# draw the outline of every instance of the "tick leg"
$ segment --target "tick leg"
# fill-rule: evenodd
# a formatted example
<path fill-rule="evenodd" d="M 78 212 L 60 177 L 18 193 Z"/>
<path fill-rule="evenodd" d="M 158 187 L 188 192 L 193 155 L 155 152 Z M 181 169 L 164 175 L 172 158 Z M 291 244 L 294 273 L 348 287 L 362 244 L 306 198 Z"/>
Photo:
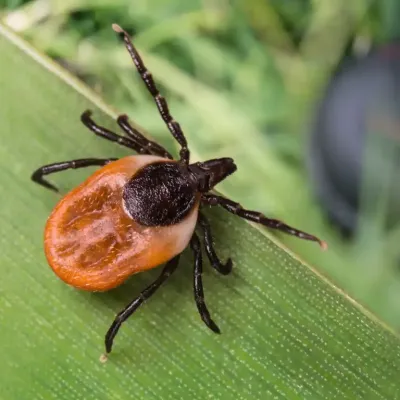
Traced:
<path fill-rule="evenodd" d="M 186 164 L 189 164 L 190 153 L 188 148 L 187 141 L 181 128 L 179 123 L 172 118 L 166 99 L 161 95 L 155 83 L 151 73 L 146 68 L 137 50 L 133 44 L 128 34 L 117 24 L 113 24 L 112 26 L 115 32 L 118 33 L 124 42 L 127 50 L 135 66 L 147 88 L 154 100 L 161 116 L 173 136 L 177 141 L 181 147 L 180 154 L 180 161 Z"/>
<path fill-rule="evenodd" d="M 140 295 L 136 298 L 123 309 L 116 317 L 106 334 L 105 339 L 105 343 L 106 353 L 110 353 L 112 349 L 114 339 L 120 328 L 123 322 L 127 320 L 137 309 L 141 305 L 154 294 L 157 290 L 169 277 L 176 269 L 178 265 L 179 261 L 180 255 L 176 256 L 167 263 L 163 269 L 160 275 L 156 280 L 140 293 Z"/>
<path fill-rule="evenodd" d="M 190 242 L 190 245 L 194 255 L 195 260 L 194 263 L 194 295 L 196 304 L 200 315 L 202 320 L 207 326 L 209 328 L 216 333 L 220 334 L 220 330 L 216 324 L 211 318 L 211 317 L 204 300 L 204 295 L 202 279 L 202 258 L 200 242 L 198 236 L 194 233 Z"/>
<path fill-rule="evenodd" d="M 202 196 L 202 203 L 214 206 L 219 205 L 231 213 L 247 220 L 259 223 L 269 228 L 275 229 L 297 237 L 301 239 L 313 241 L 317 242 L 324 251 L 327 247 L 327 243 L 312 235 L 296 229 L 278 220 L 268 218 L 261 213 L 244 209 L 240 204 L 229 199 L 216 195 L 206 194 Z"/>
<path fill-rule="evenodd" d="M 154 154 L 166 158 L 173 159 L 172 155 L 164 148 L 155 142 L 151 141 L 141 134 L 138 130 L 131 126 L 128 119 L 127 115 L 120 115 L 117 120 L 118 124 L 122 129 L 131 139 L 137 143 L 149 154 Z"/>
<path fill-rule="evenodd" d="M 90 166 L 103 166 L 113 161 L 117 160 L 117 158 L 102 159 L 90 158 L 85 159 L 80 159 L 55 163 L 43 166 L 38 169 L 31 175 L 31 179 L 35 182 L 43 186 L 56 192 L 59 190 L 53 185 L 44 179 L 43 180 L 43 176 L 62 171 L 69 169 L 75 169 L 82 168 Z"/>
<path fill-rule="evenodd" d="M 206 253 L 212 267 L 220 273 L 226 275 L 230 273 L 232 269 L 232 261 L 229 257 L 225 264 L 220 261 L 215 251 L 213 244 L 213 240 L 212 236 L 211 229 L 208 219 L 201 213 L 199 213 L 199 217 L 198 221 L 200 225 L 203 230 L 204 236 L 204 242 Z"/>
<path fill-rule="evenodd" d="M 121 136 L 105 128 L 98 125 L 93 121 L 91 117 L 92 113 L 90 110 L 86 110 L 81 116 L 81 120 L 86 127 L 98 136 L 111 141 L 119 144 L 125 147 L 132 149 L 140 154 L 150 154 L 147 148 L 140 143 L 136 141 L 131 138 Z"/>

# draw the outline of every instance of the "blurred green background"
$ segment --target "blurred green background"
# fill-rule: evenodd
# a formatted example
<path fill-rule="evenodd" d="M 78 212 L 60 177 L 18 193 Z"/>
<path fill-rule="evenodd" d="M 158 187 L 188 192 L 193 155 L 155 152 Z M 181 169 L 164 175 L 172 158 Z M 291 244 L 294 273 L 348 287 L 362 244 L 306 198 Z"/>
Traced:
<path fill-rule="evenodd" d="M 316 105 L 336 68 L 346 57 L 363 54 L 373 44 L 379 44 L 397 36 L 399 1 L 337 0 L 188 0 L 184 2 L 175 0 L 38 0 L 32 1 L 0 0 L 0 14 L 2 21 L 39 49 L 58 61 L 86 82 L 119 112 L 126 113 L 147 132 L 172 150 L 175 146 L 123 47 L 117 40 L 111 26 L 115 21 L 131 33 L 145 61 L 168 100 L 173 115 L 182 125 L 190 144 L 194 160 L 226 156 L 233 156 L 239 168 L 237 173 L 217 188 L 250 209 L 256 209 L 306 231 L 318 235 L 329 243 L 329 252 L 322 252 L 315 246 L 303 247 L 301 241 L 279 234 L 281 239 L 304 259 L 326 273 L 340 286 L 396 329 L 400 328 L 400 313 L 399 226 L 383 229 L 377 223 L 360 224 L 352 237 L 345 235 L 329 219 L 315 196 L 306 166 L 307 150 Z"/>

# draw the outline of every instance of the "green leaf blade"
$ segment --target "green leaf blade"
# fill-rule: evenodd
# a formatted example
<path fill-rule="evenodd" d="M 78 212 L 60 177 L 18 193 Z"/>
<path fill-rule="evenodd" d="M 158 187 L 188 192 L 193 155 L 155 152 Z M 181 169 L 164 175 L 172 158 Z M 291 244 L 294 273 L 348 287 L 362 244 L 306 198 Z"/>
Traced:
<path fill-rule="evenodd" d="M 99 362 L 105 332 L 117 312 L 158 275 L 159 270 L 137 275 L 121 287 L 108 293 L 95 294 L 74 290 L 58 280 L 46 263 L 42 241 L 44 222 L 60 197 L 29 182 L 32 171 L 43 164 L 88 156 L 120 158 L 130 152 L 94 137 L 80 124 L 79 115 L 87 108 L 95 109 L 96 121 L 115 128 L 109 116 L 112 112 L 78 83 L 37 54 L 12 34 L 0 27 L 0 52 L 2 59 L 0 78 L 1 108 L 0 180 L 4 197 L 0 211 L 2 231 L 0 300 L 1 348 L 0 384 L 6 399 L 40 398 L 47 399 L 120 399 L 237 398 L 384 399 L 400 397 L 400 343 L 398 337 L 374 317 L 310 267 L 304 264 L 253 226 L 221 210 L 208 210 L 219 254 L 234 259 L 234 272 L 229 276 L 219 276 L 205 263 L 204 285 L 207 304 L 223 334 L 219 336 L 208 331 L 199 318 L 193 299 L 191 255 L 186 251 L 177 273 L 123 327 L 115 342 L 115 349 L 106 365 Z M 65 192 L 84 179 L 91 171 L 64 172 L 50 179 Z"/>

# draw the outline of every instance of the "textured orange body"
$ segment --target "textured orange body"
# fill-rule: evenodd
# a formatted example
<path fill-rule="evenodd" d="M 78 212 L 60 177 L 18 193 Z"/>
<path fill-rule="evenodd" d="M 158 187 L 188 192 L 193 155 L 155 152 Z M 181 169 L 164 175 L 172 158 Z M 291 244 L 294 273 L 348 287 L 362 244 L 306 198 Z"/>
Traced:
<path fill-rule="evenodd" d="M 131 275 L 157 266 L 167 261 L 184 250 L 188 244 L 196 225 L 199 204 L 198 200 L 188 216 L 182 221 L 174 225 L 162 227 L 146 227 L 135 222 L 125 211 L 122 198 L 124 186 L 141 167 L 157 161 L 172 161 L 160 157 L 144 155 L 126 157 L 102 167 L 80 185 L 69 193 L 58 203 L 47 221 L 45 232 L 45 254 L 50 265 L 56 274 L 65 282 L 75 287 L 91 291 L 104 291 L 118 286 Z"/>

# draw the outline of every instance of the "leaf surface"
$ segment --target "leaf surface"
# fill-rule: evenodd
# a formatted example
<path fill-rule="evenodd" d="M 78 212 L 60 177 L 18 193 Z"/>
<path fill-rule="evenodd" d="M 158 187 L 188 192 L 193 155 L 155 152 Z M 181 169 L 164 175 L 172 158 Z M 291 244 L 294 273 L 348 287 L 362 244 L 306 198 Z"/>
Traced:
<path fill-rule="evenodd" d="M 47 217 L 60 197 L 31 183 L 30 174 L 39 166 L 53 162 L 88 157 L 120 157 L 130 154 L 127 150 L 93 136 L 80 124 L 79 115 L 87 108 L 93 109 L 97 121 L 115 130 L 114 113 L 82 85 L 4 28 L 0 26 L 0 84 L 1 106 L 0 182 L 2 191 L 1 223 L 0 282 L 1 363 L 0 368 L 1 397 L 5 399 L 184 399 L 188 398 L 241 399 L 281 398 L 286 399 L 392 399 L 400 397 L 400 339 L 371 314 L 317 272 L 290 253 L 267 233 L 221 210 L 209 211 L 218 252 L 224 258 L 232 256 L 235 269 L 230 276 L 218 276 L 206 263 L 204 278 L 206 300 L 213 317 L 223 332 L 218 336 L 209 331 L 200 320 L 193 300 L 191 255 L 186 251 L 178 271 L 123 327 L 116 340 L 114 351 L 105 365 L 99 362 L 104 335 L 116 313 L 158 275 L 160 269 L 137 275 L 121 287 L 108 293 L 92 294 L 70 288 L 58 279 L 47 265 L 43 252 L 43 228 Z M 51 178 L 65 193 L 89 175 L 92 169 L 64 172 Z M 316 246 L 305 242 L 303 246 Z"/>

